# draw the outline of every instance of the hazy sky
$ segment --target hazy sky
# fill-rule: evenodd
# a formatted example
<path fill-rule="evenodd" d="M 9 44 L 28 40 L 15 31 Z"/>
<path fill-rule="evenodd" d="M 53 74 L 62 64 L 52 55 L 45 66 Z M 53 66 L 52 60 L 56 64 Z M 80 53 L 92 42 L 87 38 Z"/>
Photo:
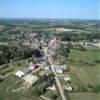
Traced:
<path fill-rule="evenodd" d="M 0 0 L 0 18 L 71 18 L 88 19 L 97 19 L 99 18 L 100 20 L 99 0 Z"/>

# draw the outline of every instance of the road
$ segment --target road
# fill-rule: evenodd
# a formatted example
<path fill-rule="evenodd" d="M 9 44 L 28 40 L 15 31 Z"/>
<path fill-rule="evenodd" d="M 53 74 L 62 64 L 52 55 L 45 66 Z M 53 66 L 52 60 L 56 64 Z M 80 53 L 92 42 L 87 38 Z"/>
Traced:
<path fill-rule="evenodd" d="M 51 55 L 47 54 L 47 51 L 44 51 L 45 56 L 49 57 L 48 58 L 48 60 L 50 64 L 51 69 L 55 76 L 56 83 L 58 87 L 60 94 L 62 98 L 62 100 L 67 100 L 64 94 L 64 91 L 61 85 L 61 83 L 57 74 L 55 70 L 55 65 L 53 64 L 51 59 L 53 58 L 49 56 Z"/>
<path fill-rule="evenodd" d="M 52 72 L 54 73 L 56 82 L 61 96 L 62 98 L 62 100 L 66 100 L 66 98 L 64 94 L 64 91 L 61 85 L 61 83 L 57 74 L 54 67 L 55 67 L 50 58 L 48 56 L 48 60 L 51 65 Z"/>

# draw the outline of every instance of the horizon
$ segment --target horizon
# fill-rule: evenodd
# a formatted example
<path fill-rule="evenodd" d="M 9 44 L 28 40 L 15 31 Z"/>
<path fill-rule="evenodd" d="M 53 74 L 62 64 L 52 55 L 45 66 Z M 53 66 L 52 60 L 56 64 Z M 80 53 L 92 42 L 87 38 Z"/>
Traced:
<path fill-rule="evenodd" d="M 97 0 L 77 0 L 75 3 L 75 0 L 65 1 L 67 0 L 26 0 L 28 1 L 22 0 L 2 0 L 4 1 L 0 1 L 0 19 L 70 19 L 93 20 L 100 20 L 100 6 L 99 8 L 100 2 Z"/>
<path fill-rule="evenodd" d="M 92 21 L 96 20 L 100 20 L 100 19 L 85 19 L 79 18 L 81 19 L 77 18 L 32 18 L 34 17 L 30 18 L 16 18 L 12 17 L 12 18 L 7 17 L 9 18 L 5 17 L 7 18 L 1 18 L 0 16 L 0 20 L 16 20 L 14 19 L 19 20 L 88 20 Z"/>

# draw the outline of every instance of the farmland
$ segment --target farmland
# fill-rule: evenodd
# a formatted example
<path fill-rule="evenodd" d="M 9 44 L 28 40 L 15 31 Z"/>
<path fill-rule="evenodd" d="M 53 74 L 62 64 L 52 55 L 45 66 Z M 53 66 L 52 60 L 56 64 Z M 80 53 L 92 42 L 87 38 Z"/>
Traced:
<path fill-rule="evenodd" d="M 100 60 L 100 50 L 91 48 L 91 49 L 86 48 L 88 49 L 87 51 L 71 50 L 71 52 L 69 56 L 69 58 L 74 60 L 75 61 L 71 62 L 71 72 L 70 74 L 72 78 L 72 82 L 73 86 L 78 85 L 84 85 L 82 86 L 93 85 L 95 87 L 99 85 L 100 85 L 100 79 L 99 81 L 100 75 L 99 71 L 100 69 L 100 63 L 96 63 L 95 61 L 96 59 Z M 100 92 L 98 94 L 93 92 L 78 92 L 77 90 L 77 93 L 69 93 L 71 100 L 84 100 L 85 97 L 85 100 L 99 100 L 100 96 L 99 94 Z M 86 62 L 93 63 L 93 66 L 92 64 L 90 65 L 89 66 Z M 78 62 L 79 60 L 79 64 Z"/>
<path fill-rule="evenodd" d="M 80 44 L 81 43 L 90 43 L 94 44 L 98 43 L 99 44 L 100 35 L 100 31 L 97 26 L 99 24 L 98 21 L 84 20 L 85 21 L 71 20 L 57 20 L 53 19 L 49 20 L 19 20 L 15 19 L 17 20 L 7 20 L 9 21 L 0 20 L 0 76 L 0 100 L 41 100 L 45 98 L 50 98 L 48 99 L 53 100 L 52 98 L 56 98 L 55 100 L 62 100 L 62 96 L 68 99 L 69 100 L 99 100 L 100 96 L 100 79 L 99 81 L 100 75 L 99 71 L 100 69 L 100 49 L 99 45 L 90 45 L 85 46 Z M 23 79 L 28 75 L 32 77 L 34 76 L 38 77 L 38 78 L 37 82 L 33 85 L 29 85 L 29 80 L 31 84 L 32 80 L 33 79 Z M 19 71 L 24 72 L 25 75 L 21 77 L 15 74 Z M 63 76 L 70 77 L 70 81 L 66 81 Z M 67 85 L 71 87 L 71 91 L 66 89 Z M 48 87 L 51 88 L 54 86 L 54 90 L 52 89 L 48 89 Z M 34 65 L 38 65 L 37 69 Z M 59 91 L 63 91 L 64 90 L 63 94 Z M 64 70 L 64 64 L 66 68 Z M 31 86 L 29 87 L 27 89 L 27 86 Z M 77 45 L 74 43 L 78 43 Z"/>

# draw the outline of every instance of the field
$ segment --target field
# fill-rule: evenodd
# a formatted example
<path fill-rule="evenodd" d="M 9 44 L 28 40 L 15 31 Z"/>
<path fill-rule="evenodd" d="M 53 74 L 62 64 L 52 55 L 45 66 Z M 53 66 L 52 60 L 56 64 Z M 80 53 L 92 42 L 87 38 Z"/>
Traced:
<path fill-rule="evenodd" d="M 15 87 L 16 83 L 22 81 L 20 79 L 13 75 L 12 75 L 8 77 L 2 82 L 0 82 L 0 100 L 33 100 L 34 97 L 34 100 L 35 100 L 43 100 L 38 98 L 38 99 L 37 98 L 32 96 L 30 96 L 26 95 L 28 94 L 22 94 L 11 92 L 11 90 L 10 89 L 14 87 Z M 20 85 L 20 84 L 19 83 L 19 85 Z"/>
<path fill-rule="evenodd" d="M 100 95 L 99 95 L 92 93 L 71 93 L 70 96 L 71 100 L 99 100 L 100 99 Z"/>
<path fill-rule="evenodd" d="M 100 59 L 100 50 L 99 49 L 95 49 L 91 48 L 92 49 L 88 49 L 85 51 L 75 50 L 71 50 L 71 52 L 69 56 L 69 58 L 73 59 L 77 61 L 82 60 L 82 62 L 96 62 L 94 61 L 98 59 L 99 61 Z"/>
<path fill-rule="evenodd" d="M 96 63 L 95 60 L 98 60 L 96 59 L 100 60 L 100 50 L 91 48 L 92 49 L 85 50 L 87 51 L 73 50 L 75 49 L 71 50 L 71 51 L 69 55 L 69 59 L 71 59 L 74 61 L 70 62 L 71 68 L 71 72 L 69 72 L 70 75 L 72 79 L 72 84 L 73 86 L 78 85 L 82 85 L 84 86 L 91 85 L 95 87 L 95 86 L 100 85 L 100 79 L 99 81 L 100 76 L 100 72 L 99 74 L 100 68 L 100 63 Z M 99 100 L 100 96 L 100 91 L 99 93 L 89 92 L 78 92 L 78 91 L 74 93 L 69 93 L 70 97 L 71 100 Z"/>

